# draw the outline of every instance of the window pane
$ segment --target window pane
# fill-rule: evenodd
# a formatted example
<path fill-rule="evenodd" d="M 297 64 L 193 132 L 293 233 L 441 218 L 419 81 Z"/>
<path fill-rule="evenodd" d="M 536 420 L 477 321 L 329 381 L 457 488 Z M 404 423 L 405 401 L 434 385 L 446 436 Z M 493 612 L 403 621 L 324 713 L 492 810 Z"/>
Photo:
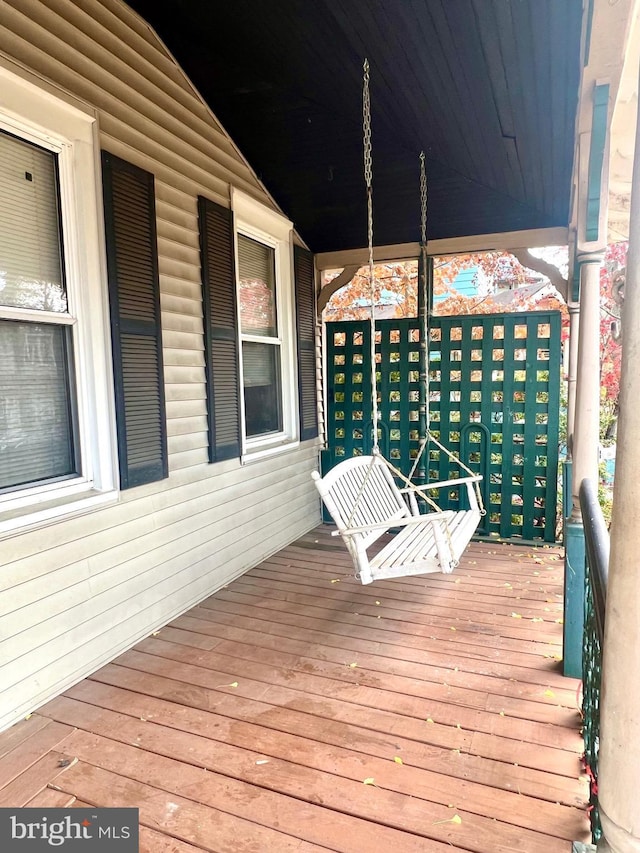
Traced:
<path fill-rule="evenodd" d="M 61 258 L 56 160 L 55 155 L 0 131 L 0 305 L 14 307 L 62 312 L 67 310 Z"/>
<path fill-rule="evenodd" d="M 249 437 L 282 430 L 282 415 L 280 373 L 280 349 L 278 345 L 244 342 L 242 346 L 246 434 Z"/>
<path fill-rule="evenodd" d="M 275 291 L 275 254 L 274 249 L 249 238 L 238 234 L 238 255 L 239 267 L 241 331 L 245 334 L 273 337 L 277 335 Z"/>
<path fill-rule="evenodd" d="M 71 408 L 68 379 L 69 373 L 65 328 L 47 324 L 0 321 L 0 488 L 13 487 L 37 481 L 69 475 L 75 473 Z"/>

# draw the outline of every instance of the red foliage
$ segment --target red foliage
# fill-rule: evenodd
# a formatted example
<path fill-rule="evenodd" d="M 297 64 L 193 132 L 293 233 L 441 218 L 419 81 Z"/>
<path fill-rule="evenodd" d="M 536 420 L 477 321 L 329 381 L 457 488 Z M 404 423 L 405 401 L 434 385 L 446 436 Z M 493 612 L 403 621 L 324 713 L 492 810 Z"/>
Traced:
<path fill-rule="evenodd" d="M 625 267 L 628 243 L 622 242 L 607 247 L 600 273 L 600 294 L 601 310 L 600 333 L 600 377 L 603 396 L 603 401 L 610 405 L 617 411 L 619 391 L 621 362 L 621 344 L 614 336 L 614 329 L 620 316 L 620 306 L 616 303 L 613 293 L 613 281 L 617 273 Z"/>

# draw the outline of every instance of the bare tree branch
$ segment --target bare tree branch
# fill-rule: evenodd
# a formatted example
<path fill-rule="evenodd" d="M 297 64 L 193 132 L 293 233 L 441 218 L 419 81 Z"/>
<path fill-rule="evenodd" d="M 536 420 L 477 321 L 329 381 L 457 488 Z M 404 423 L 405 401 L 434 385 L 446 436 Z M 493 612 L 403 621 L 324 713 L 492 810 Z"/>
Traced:
<path fill-rule="evenodd" d="M 556 266 L 540 258 L 533 256 L 528 249 L 514 249 L 510 252 L 515 256 L 522 266 L 540 273 L 547 277 L 566 302 L 568 293 L 568 282 L 562 275 Z"/>

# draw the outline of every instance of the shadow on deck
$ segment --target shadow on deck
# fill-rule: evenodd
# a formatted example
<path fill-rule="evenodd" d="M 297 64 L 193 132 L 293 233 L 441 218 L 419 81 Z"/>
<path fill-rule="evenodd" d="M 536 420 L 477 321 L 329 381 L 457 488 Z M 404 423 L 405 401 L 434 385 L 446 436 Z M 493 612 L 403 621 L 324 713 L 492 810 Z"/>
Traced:
<path fill-rule="evenodd" d="M 364 588 L 351 577 L 351 564 L 341 544 L 320 527 L 257 567 L 0 736 L 0 806 L 139 806 L 142 851 L 254 851 L 276 853 L 316 851 L 438 853 L 448 851 L 570 853 L 572 840 L 587 840 L 586 783 L 581 777 L 577 682 L 560 676 L 562 563 L 560 551 L 473 543 L 455 573 L 380 582 Z"/>

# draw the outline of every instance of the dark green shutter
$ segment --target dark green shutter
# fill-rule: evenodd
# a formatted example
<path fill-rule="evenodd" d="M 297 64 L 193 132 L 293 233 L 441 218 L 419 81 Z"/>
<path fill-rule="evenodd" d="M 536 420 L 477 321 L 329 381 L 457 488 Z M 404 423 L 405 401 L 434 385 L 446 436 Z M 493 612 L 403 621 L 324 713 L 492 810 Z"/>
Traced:
<path fill-rule="evenodd" d="M 315 318 L 315 285 L 313 255 L 303 248 L 296 246 L 294 250 L 295 289 L 297 336 L 299 409 L 300 417 L 300 437 L 302 441 L 317 437 L 318 431 L 316 385 Z"/>
<path fill-rule="evenodd" d="M 237 457 L 240 453 L 240 400 L 236 284 L 234 253 L 234 228 L 232 211 L 200 196 L 198 201 L 203 294 L 208 421 L 209 425 L 209 461 L 214 462 Z"/>
<path fill-rule="evenodd" d="M 121 488 L 126 489 L 168 477 L 167 444 L 158 271 L 154 181 L 153 175 L 104 151 L 102 157 L 108 270 L 120 477 Z"/>

